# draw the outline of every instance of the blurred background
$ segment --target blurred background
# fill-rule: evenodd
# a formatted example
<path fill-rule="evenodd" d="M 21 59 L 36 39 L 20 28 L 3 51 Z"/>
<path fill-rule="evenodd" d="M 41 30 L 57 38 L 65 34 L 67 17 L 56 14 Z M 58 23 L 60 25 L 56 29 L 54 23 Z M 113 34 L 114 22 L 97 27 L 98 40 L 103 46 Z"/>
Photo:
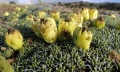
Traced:
<path fill-rule="evenodd" d="M 12 3 L 24 5 L 31 5 L 39 3 L 39 0 L 0 0 L 0 3 L 6 3 L 7 4 Z"/>
<path fill-rule="evenodd" d="M 115 13 L 116 15 L 120 14 L 120 0 L 0 0 L 0 9 L 2 9 L 0 12 L 0 18 L 2 14 L 3 15 L 4 12 L 6 11 L 10 12 L 15 10 L 14 9 L 17 5 L 21 6 L 26 5 L 32 6 L 29 8 L 34 8 L 35 5 L 36 7 L 37 5 L 38 9 L 42 9 L 46 7 L 46 8 L 50 7 L 54 7 L 55 9 L 59 9 L 63 10 L 64 8 L 64 11 L 70 11 L 72 9 L 74 11 L 79 9 L 80 7 L 85 6 L 91 7 L 92 6 L 98 9 L 99 11 L 99 13 L 107 14 L 111 13 Z"/>
<path fill-rule="evenodd" d="M 0 3 L 8 3 L 6 4 L 12 3 L 24 5 L 27 5 L 25 4 L 30 5 L 37 4 L 41 1 L 41 2 L 50 3 L 63 2 L 78 2 L 82 1 L 86 2 L 99 3 L 109 2 L 114 3 L 120 3 L 120 0 L 4 0 L 0 0 Z"/>

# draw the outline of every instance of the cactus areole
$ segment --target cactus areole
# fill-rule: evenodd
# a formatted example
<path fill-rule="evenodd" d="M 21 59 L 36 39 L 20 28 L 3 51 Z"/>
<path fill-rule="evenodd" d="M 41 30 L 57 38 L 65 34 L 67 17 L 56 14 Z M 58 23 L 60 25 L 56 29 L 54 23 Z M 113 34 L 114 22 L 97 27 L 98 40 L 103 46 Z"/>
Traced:
<path fill-rule="evenodd" d="M 7 29 L 8 34 L 12 33 L 16 30 L 12 28 L 8 28 L 8 31 Z"/>
<path fill-rule="evenodd" d="M 46 24 L 47 20 L 42 18 L 41 17 L 40 24 Z"/>

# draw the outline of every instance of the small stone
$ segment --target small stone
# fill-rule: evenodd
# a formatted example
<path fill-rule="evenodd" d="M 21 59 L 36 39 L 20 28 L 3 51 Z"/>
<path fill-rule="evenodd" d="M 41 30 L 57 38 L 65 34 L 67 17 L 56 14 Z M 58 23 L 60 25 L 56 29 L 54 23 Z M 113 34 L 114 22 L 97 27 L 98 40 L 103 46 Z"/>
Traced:
<path fill-rule="evenodd" d="M 6 47 L 1 47 L 1 51 L 5 51 L 6 49 Z"/>
<path fill-rule="evenodd" d="M 10 64 L 14 62 L 14 59 L 7 59 L 7 60 Z"/>

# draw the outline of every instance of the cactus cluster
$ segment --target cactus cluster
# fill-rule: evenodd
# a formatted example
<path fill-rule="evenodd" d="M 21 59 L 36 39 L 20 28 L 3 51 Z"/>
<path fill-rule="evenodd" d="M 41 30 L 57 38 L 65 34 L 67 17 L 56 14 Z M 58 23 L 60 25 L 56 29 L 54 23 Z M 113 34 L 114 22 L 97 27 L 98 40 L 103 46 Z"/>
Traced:
<path fill-rule="evenodd" d="M 120 54 L 119 50 L 120 46 L 119 47 L 120 41 L 120 31 L 116 29 L 117 23 L 119 26 L 120 17 L 116 15 L 116 19 L 112 19 L 109 15 L 103 15 L 101 19 L 101 14 L 98 18 L 91 16 L 97 14 L 96 10 L 94 14 L 90 14 L 95 11 L 89 9 L 87 15 L 82 15 L 84 14 L 84 12 L 71 12 L 63 16 L 63 15 L 59 13 L 61 18 L 57 18 L 58 16 L 54 17 L 55 14 L 53 16 L 48 13 L 46 16 L 41 18 L 38 14 L 39 14 L 39 11 L 34 11 L 37 13 L 31 12 L 32 18 L 31 16 L 29 17 L 30 13 L 25 15 L 32 19 L 28 19 L 27 21 L 26 17 L 20 19 L 16 21 L 9 22 L 9 24 L 5 23 L 3 23 L 5 24 L 0 26 L 0 46 L 6 48 L 6 50 L 0 50 L 0 53 L 5 57 L 0 56 L 0 71 L 1 67 L 5 66 L 4 70 L 5 69 L 9 70 L 9 71 L 1 71 L 3 72 L 7 72 L 11 71 L 11 72 L 15 71 L 16 72 L 64 72 L 76 72 L 80 71 L 89 72 L 98 72 L 96 71 L 105 72 L 112 72 L 119 71 L 120 66 L 119 61 L 119 57 L 115 57 L 113 58 L 111 57 L 115 55 L 113 54 Z M 12 63 L 12 67 L 8 62 L 7 63 L 5 58 L 8 58 L 14 50 L 19 50 L 16 61 Z M 11 27 L 15 29 L 10 29 L 6 32 L 6 24 L 8 28 L 9 27 Z M 112 53 L 111 50 L 113 50 L 117 53 Z M 10 13 L 8 17 L 12 16 Z M 88 16 L 89 13 L 89 18 L 84 16 Z M 11 45 L 10 43 L 14 44 L 15 45 Z M 57 13 L 55 12 L 50 12 L 52 13 Z M 82 20 L 82 16 L 83 16 L 83 22 Z M 87 24 L 88 28 L 85 26 Z M 1 61 L 2 60 L 4 60 L 4 62 Z M 21 11 L 16 11 L 18 12 L 22 11 L 20 10 Z M 43 12 L 47 13 L 46 11 Z M 10 49 L 13 48 L 12 50 Z"/>
<path fill-rule="evenodd" d="M 80 13 L 80 12 L 74 12 L 74 13 L 71 12 L 70 14 L 67 15 L 66 17 L 63 18 L 60 18 L 60 13 L 58 11 L 56 11 L 55 10 L 50 12 L 50 17 L 48 16 L 45 17 L 45 13 L 47 14 L 46 12 L 42 13 L 43 11 L 41 11 L 39 12 L 39 16 L 41 15 L 42 16 L 44 15 L 44 17 L 43 18 L 38 18 L 36 17 L 36 18 L 31 18 L 34 19 L 34 21 L 33 24 L 31 25 L 31 27 L 36 35 L 40 38 L 43 39 L 44 41 L 48 43 L 55 43 L 56 40 L 70 40 L 73 41 L 75 44 L 78 47 L 80 48 L 80 47 L 83 47 L 84 50 L 89 50 L 90 44 L 92 39 L 92 35 L 90 35 L 91 36 L 90 41 L 88 42 L 89 44 L 87 45 L 88 47 L 87 48 L 82 46 L 86 46 L 84 45 L 84 42 L 82 42 L 85 39 L 81 40 L 81 38 L 78 35 L 77 42 L 78 44 L 76 44 L 76 42 L 74 42 L 75 40 L 74 39 L 76 39 L 74 37 L 77 37 L 77 36 L 75 36 L 76 35 L 78 34 L 78 31 L 74 33 L 73 33 L 74 32 L 75 28 L 79 27 L 82 28 L 83 19 L 84 17 L 83 17 L 83 14 Z M 94 19 L 97 18 L 97 12 L 96 12 L 97 10 L 95 10 L 95 14 L 93 15 L 89 16 Z M 87 29 L 84 34 L 87 36 L 87 32 L 86 31 L 89 31 Z M 94 10 L 91 10 L 91 11 L 94 11 Z M 82 13 L 85 13 L 82 11 Z M 92 13 L 90 13 L 91 15 Z M 85 42 L 86 43 L 87 41 Z M 40 13 L 41 12 L 41 14 Z M 89 13 L 88 14 L 89 15 Z M 73 35 L 74 34 L 74 36 Z M 84 35 L 83 36 L 84 37 Z M 79 46 L 78 45 L 79 44 Z M 85 10 L 86 11 L 86 10 Z M 94 17 L 94 18 L 93 17 Z M 89 18 L 88 18 L 89 19 Z M 82 30 L 83 31 L 83 30 Z M 81 33 L 81 32 L 80 32 Z M 89 33 L 89 32 L 88 32 Z M 91 32 L 90 32 L 91 33 Z M 83 44 L 82 43 L 83 43 Z M 80 45 L 81 44 L 81 45 Z"/>
<path fill-rule="evenodd" d="M 14 70 L 12 66 L 10 64 L 4 57 L 0 55 L 0 72 L 14 72 Z"/>

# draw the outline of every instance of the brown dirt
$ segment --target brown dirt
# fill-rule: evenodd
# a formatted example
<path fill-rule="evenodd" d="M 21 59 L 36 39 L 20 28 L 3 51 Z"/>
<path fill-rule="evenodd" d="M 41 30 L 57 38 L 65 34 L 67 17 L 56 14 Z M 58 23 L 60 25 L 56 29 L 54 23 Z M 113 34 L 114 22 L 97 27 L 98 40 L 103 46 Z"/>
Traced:
<path fill-rule="evenodd" d="M 6 11 L 10 13 L 14 11 L 15 9 L 15 7 L 23 7 L 25 5 L 21 5 L 11 4 L 0 4 L 0 25 L 2 22 L 1 18 L 3 17 L 4 12 L 6 12 Z M 58 7 L 57 5 L 55 8 L 54 6 L 54 9 L 58 9 L 64 12 L 70 12 L 75 11 L 80 9 L 75 8 L 75 10 L 73 7 L 72 11 L 70 8 L 65 8 L 61 6 Z M 114 11 L 114 13 L 120 14 L 120 11 Z M 99 10 L 99 12 L 106 12 L 106 10 Z"/>
<path fill-rule="evenodd" d="M 9 13 L 13 11 L 15 10 L 13 9 L 17 6 L 15 5 L 14 5 L 10 4 L 12 5 L 8 4 L 0 4 L 0 17 L 3 17 L 4 12 L 8 11 Z"/>
<path fill-rule="evenodd" d="M 21 5 L 11 4 L 0 4 L 0 25 L 2 22 L 1 18 L 3 17 L 4 12 L 6 12 L 6 11 L 10 13 L 14 11 L 15 9 L 15 7 L 23 7 Z"/>
<path fill-rule="evenodd" d="M 118 52 L 112 51 L 111 51 L 109 55 L 111 60 L 113 60 L 119 62 L 120 62 L 120 54 L 116 53 Z"/>

